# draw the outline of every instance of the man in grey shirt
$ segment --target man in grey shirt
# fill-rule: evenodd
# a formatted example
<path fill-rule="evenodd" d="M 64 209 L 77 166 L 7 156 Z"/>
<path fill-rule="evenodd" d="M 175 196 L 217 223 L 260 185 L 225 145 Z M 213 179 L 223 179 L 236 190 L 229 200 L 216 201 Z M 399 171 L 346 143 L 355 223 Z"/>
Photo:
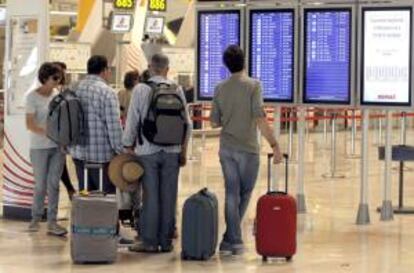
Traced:
<path fill-rule="evenodd" d="M 186 163 L 186 156 L 187 146 L 190 130 L 187 130 L 186 138 L 183 145 L 169 146 L 162 146 L 151 143 L 142 135 L 142 144 L 139 143 L 138 126 L 139 122 L 144 120 L 147 114 L 154 90 L 146 83 L 141 83 L 134 88 L 127 118 L 123 141 L 124 146 L 129 153 L 135 153 L 139 158 L 144 170 L 144 174 L 142 178 L 143 192 L 143 206 L 139 224 L 141 241 L 129 248 L 133 252 L 171 252 L 173 249 L 172 241 L 176 222 L 176 208 L 178 188 L 178 179 L 180 167 L 183 167 Z M 175 83 L 167 78 L 169 69 L 169 61 L 168 57 L 162 54 L 156 54 L 152 57 L 151 64 L 151 72 L 152 76 L 149 80 L 150 83 L 172 85 Z M 177 93 L 181 98 L 185 106 L 186 103 L 184 94 L 181 88 L 178 88 Z M 185 115 L 187 126 L 189 128 L 190 121 L 187 109 Z"/>
<path fill-rule="evenodd" d="M 223 56 L 223 62 L 232 74 L 230 78 L 222 82 L 216 87 L 210 119 L 213 127 L 222 127 L 219 156 L 225 181 L 225 218 L 227 227 L 220 246 L 220 253 L 237 255 L 243 253 L 244 248 L 242 239 L 241 224 L 242 219 L 247 209 L 258 175 L 260 160 L 260 147 L 258 141 L 257 129 L 259 129 L 273 149 L 275 165 L 280 163 L 282 158 L 278 144 L 271 129 L 267 123 L 266 116 L 264 109 L 260 82 L 247 76 L 244 70 L 245 66 L 245 60 L 244 53 L 239 46 L 233 45 L 226 49 Z"/>

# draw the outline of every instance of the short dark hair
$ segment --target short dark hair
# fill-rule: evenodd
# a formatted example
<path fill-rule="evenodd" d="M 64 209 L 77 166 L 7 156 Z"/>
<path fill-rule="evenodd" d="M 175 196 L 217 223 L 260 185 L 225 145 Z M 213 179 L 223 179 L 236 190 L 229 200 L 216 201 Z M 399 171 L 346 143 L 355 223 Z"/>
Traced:
<path fill-rule="evenodd" d="M 230 45 L 225 51 L 223 55 L 223 61 L 225 65 L 231 73 L 235 73 L 239 72 L 243 70 L 245 66 L 245 56 L 243 50 L 237 45 Z"/>
<path fill-rule="evenodd" d="M 96 55 L 91 57 L 90 57 L 87 63 L 87 70 L 88 74 L 94 75 L 98 75 L 100 74 L 107 69 L 108 69 L 108 61 L 106 57 L 101 55 Z"/>
<path fill-rule="evenodd" d="M 39 69 L 38 74 L 38 79 L 41 84 L 45 84 L 48 80 L 49 78 L 53 76 L 58 75 L 61 77 L 62 77 L 62 71 L 60 68 L 60 67 L 53 63 L 49 62 L 44 62 Z"/>
<path fill-rule="evenodd" d="M 57 61 L 52 63 L 58 66 L 63 70 L 67 70 L 67 65 L 63 62 Z"/>
<path fill-rule="evenodd" d="M 125 89 L 129 90 L 133 89 L 137 82 L 139 81 L 140 77 L 138 70 L 134 70 L 126 73 L 124 77 L 124 85 Z"/>
<path fill-rule="evenodd" d="M 141 75 L 141 82 L 145 82 L 144 83 L 149 81 L 151 77 L 151 73 L 149 69 L 146 69 Z"/>
<path fill-rule="evenodd" d="M 67 70 L 67 66 L 64 62 L 56 61 L 57 62 L 53 62 L 53 64 L 58 66 L 61 70 L 62 74 L 62 78 L 59 84 L 64 85 L 66 84 L 66 76 L 64 72 Z"/>

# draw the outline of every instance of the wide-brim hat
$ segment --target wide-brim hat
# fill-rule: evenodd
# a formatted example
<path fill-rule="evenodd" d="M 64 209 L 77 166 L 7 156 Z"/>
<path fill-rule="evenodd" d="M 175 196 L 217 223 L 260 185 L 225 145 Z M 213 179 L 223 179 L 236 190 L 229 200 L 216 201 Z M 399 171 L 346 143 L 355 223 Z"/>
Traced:
<path fill-rule="evenodd" d="M 108 171 L 108 174 L 111 181 L 116 187 L 123 191 L 131 191 L 136 188 L 141 178 L 144 173 L 144 171 L 137 157 L 133 155 L 129 154 L 122 154 L 113 158 L 110 163 Z"/>

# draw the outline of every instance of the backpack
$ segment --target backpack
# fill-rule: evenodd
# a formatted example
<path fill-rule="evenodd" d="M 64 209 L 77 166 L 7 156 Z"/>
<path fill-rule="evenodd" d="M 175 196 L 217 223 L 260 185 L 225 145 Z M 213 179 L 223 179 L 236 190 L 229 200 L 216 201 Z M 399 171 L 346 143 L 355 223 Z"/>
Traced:
<path fill-rule="evenodd" d="M 151 92 L 148 111 L 146 116 L 142 122 L 139 122 L 138 129 L 139 144 L 143 145 L 142 135 L 151 143 L 161 146 L 165 146 L 182 145 L 185 140 L 187 130 L 186 113 L 186 106 L 178 91 L 178 87 L 176 84 L 172 84 L 148 82 L 147 84 L 151 87 L 152 91 Z"/>
<path fill-rule="evenodd" d="M 84 113 L 81 102 L 72 90 L 67 89 L 52 99 L 49 105 L 49 111 L 47 119 L 47 136 L 53 141 L 61 146 L 66 146 L 80 144 L 84 138 L 85 132 L 85 126 Z"/>

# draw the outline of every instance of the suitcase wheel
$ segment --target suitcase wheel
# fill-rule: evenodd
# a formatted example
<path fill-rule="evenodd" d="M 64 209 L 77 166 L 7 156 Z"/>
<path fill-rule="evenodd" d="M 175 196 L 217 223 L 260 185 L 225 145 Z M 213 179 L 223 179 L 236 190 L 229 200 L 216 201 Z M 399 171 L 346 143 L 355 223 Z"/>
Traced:
<path fill-rule="evenodd" d="M 287 262 L 293 261 L 292 260 L 292 256 L 287 256 L 289 257 L 286 257 Z"/>
<path fill-rule="evenodd" d="M 181 259 L 184 260 L 188 260 L 189 259 L 187 255 L 186 254 L 182 252 L 181 255 Z"/>
<path fill-rule="evenodd" d="M 262 260 L 263 262 L 267 262 L 268 261 L 268 257 L 266 256 L 262 256 Z"/>

